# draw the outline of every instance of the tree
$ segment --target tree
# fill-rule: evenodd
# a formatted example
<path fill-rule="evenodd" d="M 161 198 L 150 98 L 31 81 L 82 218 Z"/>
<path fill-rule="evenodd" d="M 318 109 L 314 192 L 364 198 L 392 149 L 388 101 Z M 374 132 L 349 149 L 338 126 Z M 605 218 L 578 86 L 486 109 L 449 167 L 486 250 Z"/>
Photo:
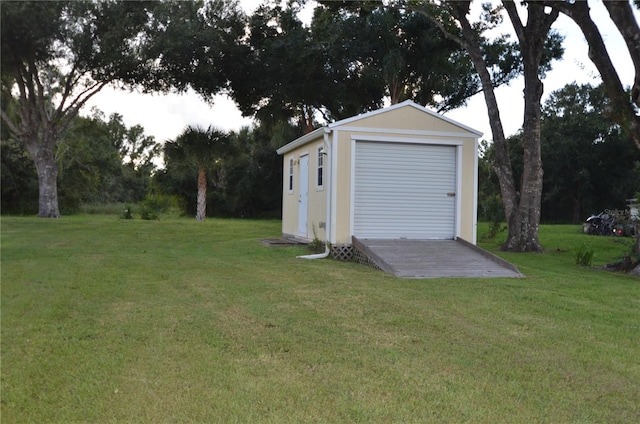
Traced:
<path fill-rule="evenodd" d="M 622 128 L 630 134 L 637 148 L 640 149 L 640 115 L 636 112 L 640 105 L 640 28 L 633 14 L 632 7 L 629 1 L 607 1 L 603 2 L 609 13 L 611 18 L 625 41 L 627 48 L 635 69 L 635 76 L 630 97 L 626 93 L 616 70 L 612 63 L 601 34 L 591 18 L 587 1 L 570 2 L 555 1 L 546 3 L 570 17 L 580 28 L 589 46 L 589 57 L 599 71 L 606 91 L 611 101 L 611 105 L 607 113 L 613 120 L 620 124 Z M 636 239 L 635 251 L 640 253 L 640 233 Z M 634 0 L 635 7 L 640 8 L 639 0 Z"/>
<path fill-rule="evenodd" d="M 311 28 L 314 40 L 325 47 L 323 54 L 327 57 L 325 68 L 332 73 L 332 80 L 337 82 L 336 92 L 327 90 L 327 95 L 337 99 L 337 103 L 348 103 L 352 95 L 340 95 L 343 90 L 356 86 L 356 91 L 375 100 L 376 106 L 381 105 L 384 98 L 395 104 L 408 99 L 442 110 L 452 109 L 461 105 L 477 91 L 479 84 L 473 72 L 473 66 L 457 44 L 443 37 L 437 27 L 422 15 L 411 10 L 387 7 L 379 2 L 356 1 L 350 2 L 321 1 L 315 10 Z M 349 117 L 355 112 L 348 115 L 335 115 L 339 119 Z M 331 111 L 338 112 L 339 108 L 333 107 Z M 377 93 L 373 97 L 367 93 Z"/>
<path fill-rule="evenodd" d="M 472 24 L 468 17 L 470 10 L 471 1 L 444 2 L 440 7 L 429 6 L 417 9 L 430 18 L 443 32 L 445 36 L 455 41 L 467 51 L 480 78 L 490 121 L 495 149 L 495 170 L 498 177 L 508 228 L 507 242 L 501 247 L 505 250 L 521 252 L 541 250 L 538 235 L 543 175 L 540 148 L 540 104 L 543 88 L 540 77 L 549 66 L 551 59 L 561 57 L 562 49 L 558 46 L 559 36 L 549 33 L 552 24 L 558 16 L 558 11 L 546 12 L 543 4 L 528 1 L 526 26 L 522 21 L 515 3 L 508 1 L 502 2 L 517 34 L 522 61 L 525 85 L 523 173 L 519 188 L 514 178 L 508 146 L 502 125 L 489 64 L 487 60 L 486 40 L 482 36 L 482 31 L 494 27 L 501 22 L 501 8 L 492 9 L 484 7 L 484 19 L 477 24 Z"/>
<path fill-rule="evenodd" d="M 83 117 L 77 116 L 71 123 L 68 129 L 60 138 L 56 151 L 55 162 L 59 172 L 58 181 L 59 204 L 61 211 L 67 214 L 79 211 L 81 203 L 108 203 L 120 200 L 122 170 L 123 166 L 116 143 L 111 137 L 104 121 L 99 113 L 95 113 L 92 117 Z"/>
<path fill-rule="evenodd" d="M 576 223 L 583 222 L 589 214 L 607 209 L 624 208 L 626 199 L 633 196 L 640 184 L 640 153 L 629 140 L 629 134 L 624 132 L 620 125 L 607 118 L 604 111 L 611 105 L 602 86 L 570 84 L 552 93 L 542 108 L 542 156 L 545 167 L 544 188 L 542 206 L 543 219 Z"/>
<path fill-rule="evenodd" d="M 231 77 L 231 93 L 244 115 L 252 115 L 264 125 L 274 126 L 281 122 L 296 120 L 300 130 L 300 135 L 312 131 L 316 125 L 314 111 L 319 110 L 322 106 L 319 100 L 320 92 L 324 89 L 325 77 L 323 66 L 322 47 L 313 42 L 309 29 L 304 27 L 297 15 L 297 10 L 295 6 L 284 8 L 279 6 L 271 7 L 266 4 L 256 10 L 249 19 L 248 26 L 250 33 L 244 46 L 245 50 L 243 60 L 238 60 L 236 72 Z"/>
<path fill-rule="evenodd" d="M 242 23 L 232 0 L 206 2 L 140 2 L 118 1 L 79 2 L 71 1 L 45 2 L 4 2 L 1 7 L 2 55 L 2 121 L 27 148 L 35 163 L 39 184 L 39 217 L 56 217 L 60 216 L 56 181 L 58 174 L 55 156 L 59 141 L 86 102 L 108 84 L 118 84 L 122 87 L 140 86 L 147 91 L 194 88 L 205 97 L 209 98 L 227 86 L 229 72 L 233 71 L 228 57 L 236 38 L 244 35 Z"/>
<path fill-rule="evenodd" d="M 38 191 L 38 183 L 33 161 L 26 150 L 24 145 L 12 138 L 5 138 L 4 135 L 0 141 L 0 171 L 1 175 L 0 182 L 0 192 L 1 210 L 3 214 L 31 214 L 38 211 L 37 199 Z"/>
<path fill-rule="evenodd" d="M 224 180 L 216 182 L 215 190 L 207 190 L 207 215 L 213 216 L 258 217 L 277 218 L 281 216 L 282 196 L 281 191 L 272 189 L 282 184 L 282 159 L 274 150 L 297 136 L 297 130 L 293 124 L 281 122 L 278 126 L 262 125 L 242 128 L 241 131 L 229 133 L 229 139 L 231 146 L 224 159 L 214 169 L 216 177 L 222 176 Z M 197 166 L 184 166 L 185 162 L 172 159 L 174 155 L 166 155 L 167 167 L 154 175 L 155 189 L 162 193 L 174 195 L 183 199 L 189 211 L 197 212 Z"/>
<path fill-rule="evenodd" d="M 250 35 L 246 42 L 247 53 L 232 81 L 232 94 L 245 115 L 254 115 L 262 124 L 273 124 L 294 119 L 301 129 L 301 135 L 314 129 L 317 125 L 315 118 L 319 113 L 325 121 L 338 120 L 381 107 L 387 98 L 393 103 L 408 99 L 443 109 L 459 106 L 478 89 L 478 82 L 473 76 L 471 64 L 456 44 L 443 38 L 435 27 L 420 14 L 386 7 L 380 2 L 322 2 L 316 7 L 311 25 L 306 27 L 297 16 L 296 2 L 286 7 L 263 5 L 249 19 Z"/>
<path fill-rule="evenodd" d="M 222 188 L 226 184 L 223 165 L 227 159 L 231 157 L 231 147 L 229 135 L 218 129 L 210 127 L 206 130 L 197 126 L 189 126 L 174 140 L 166 141 L 164 150 L 166 167 L 195 167 L 197 171 L 197 202 L 196 221 L 202 221 L 206 220 L 207 186 L 207 171 L 211 171 L 215 176 L 213 180 L 215 186 Z"/>
<path fill-rule="evenodd" d="M 76 116 L 57 144 L 55 160 L 59 171 L 58 180 L 59 206 L 64 213 L 72 213 L 77 211 L 82 203 L 136 202 L 143 199 L 151 180 L 151 175 L 155 170 L 154 159 L 159 146 L 152 137 L 145 136 L 139 124 L 129 128 L 123 123 L 121 115 L 113 114 L 107 122 L 101 112 L 94 110 L 90 117 Z M 8 131 L 3 126 L 2 137 L 2 213 L 31 213 L 38 210 L 37 199 L 38 187 L 34 164 L 23 144 L 11 138 Z M 132 156 L 136 158 L 135 162 L 131 161 Z"/>
<path fill-rule="evenodd" d="M 503 249 L 513 251 L 542 251 L 538 238 L 538 229 L 540 221 L 543 175 L 540 141 L 541 100 L 544 89 L 540 77 L 546 43 L 552 25 L 559 15 L 557 11 L 546 12 L 544 5 L 534 2 L 527 3 L 527 20 L 524 26 L 514 2 L 505 0 L 504 4 L 519 41 L 524 67 L 524 113 L 523 136 L 524 155 L 523 160 L 523 172 L 518 207 L 506 213 L 508 221 L 509 233 Z M 518 198 L 513 195 L 512 200 Z"/>
<path fill-rule="evenodd" d="M 551 93 L 542 108 L 541 133 L 541 154 L 545 168 L 541 208 L 541 220 L 545 222 L 581 223 L 591 214 L 607 209 L 621 209 L 625 207 L 625 200 L 634 194 L 640 185 L 640 153 L 630 141 L 630 136 L 616 123 L 607 118 L 604 114 L 610 103 L 602 86 L 594 87 L 587 85 L 568 84 L 561 89 Z M 480 211 L 488 219 L 492 218 L 492 201 L 499 192 L 499 185 L 487 168 L 493 162 L 495 146 L 483 143 L 482 155 L 479 161 L 479 197 Z M 512 168 L 515 180 L 521 179 L 523 167 L 523 135 L 520 131 L 507 139 L 512 162 Z"/>
<path fill-rule="evenodd" d="M 637 108 L 640 108 L 640 28 L 635 18 L 629 1 L 604 1 L 603 3 L 609 12 L 610 16 L 626 43 L 627 49 L 635 68 L 635 77 L 630 96 L 623 86 L 616 70 L 611 60 L 600 31 L 591 18 L 589 5 L 587 1 L 547 1 L 543 3 L 565 14 L 573 20 L 580 28 L 589 46 L 589 57 L 600 73 L 607 94 L 611 101 L 607 115 L 629 133 L 636 146 L 640 149 L 640 116 L 637 112 Z M 636 8 L 640 7 L 636 1 Z"/>
<path fill-rule="evenodd" d="M 24 143 L 35 163 L 39 184 L 39 217 L 59 217 L 57 185 L 58 169 L 55 160 L 55 150 L 58 141 L 87 100 L 109 83 L 118 79 L 131 80 L 144 68 L 137 57 L 135 40 L 147 21 L 147 9 L 137 4 L 122 2 L 6 2 L 1 7 L 2 45 L 2 100 L 14 114 L 2 113 L 2 119 L 17 139 Z"/>
<path fill-rule="evenodd" d="M 231 136 L 235 147 L 233 160 L 227 161 L 225 174 L 227 178 L 227 188 L 224 199 L 225 203 L 225 212 L 239 217 L 270 217 L 277 218 L 281 217 L 282 191 L 273 189 L 282 185 L 282 158 L 276 153 L 275 148 L 283 145 L 276 134 L 270 129 L 259 126 L 252 128 L 244 128 Z M 295 129 L 290 125 L 278 130 L 288 135 L 287 141 L 292 139 Z"/>

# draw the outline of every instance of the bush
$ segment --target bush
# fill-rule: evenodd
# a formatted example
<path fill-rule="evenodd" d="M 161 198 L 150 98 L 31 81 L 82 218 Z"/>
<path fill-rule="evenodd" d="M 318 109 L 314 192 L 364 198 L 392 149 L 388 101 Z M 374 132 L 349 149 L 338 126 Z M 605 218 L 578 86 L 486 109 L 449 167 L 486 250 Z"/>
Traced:
<path fill-rule="evenodd" d="M 576 264 L 582 266 L 591 266 L 594 254 L 594 250 L 586 245 L 583 244 L 577 249 L 576 254 Z"/>
<path fill-rule="evenodd" d="M 160 219 L 161 216 L 166 215 L 182 216 L 182 210 L 181 203 L 176 196 L 160 194 L 151 194 L 146 196 L 146 197 L 140 205 L 140 215 L 142 220 L 155 220 Z"/>
<path fill-rule="evenodd" d="M 483 206 L 483 213 L 484 217 L 489 223 L 489 231 L 486 238 L 491 240 L 495 238 L 499 232 L 507 228 L 502 225 L 505 219 L 503 204 L 500 196 L 496 195 L 487 200 Z"/>
<path fill-rule="evenodd" d="M 133 208 L 133 206 L 129 204 L 125 204 L 121 214 L 121 218 L 124 219 L 134 219 Z"/>

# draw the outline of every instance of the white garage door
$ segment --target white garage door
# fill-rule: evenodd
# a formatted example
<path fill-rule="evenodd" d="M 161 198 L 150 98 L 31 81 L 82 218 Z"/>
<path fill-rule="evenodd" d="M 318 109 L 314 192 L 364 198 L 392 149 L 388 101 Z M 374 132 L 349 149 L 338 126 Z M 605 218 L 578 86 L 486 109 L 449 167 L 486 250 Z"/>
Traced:
<path fill-rule="evenodd" d="M 453 239 L 455 235 L 456 146 L 356 141 L 355 153 L 354 196 L 354 235 L 361 238 Z"/>

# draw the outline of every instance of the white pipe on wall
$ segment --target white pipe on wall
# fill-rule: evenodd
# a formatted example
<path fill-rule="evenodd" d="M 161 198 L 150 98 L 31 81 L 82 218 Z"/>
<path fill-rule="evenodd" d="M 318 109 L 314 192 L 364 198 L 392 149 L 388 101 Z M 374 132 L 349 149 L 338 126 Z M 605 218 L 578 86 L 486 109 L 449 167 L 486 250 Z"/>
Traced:
<path fill-rule="evenodd" d="M 331 199 L 332 179 L 331 181 L 332 153 L 331 144 L 329 141 L 329 135 L 331 131 L 328 127 L 325 127 L 323 135 L 326 152 L 326 196 L 326 205 L 325 228 L 325 250 L 323 253 L 298 256 L 295 258 L 306 259 L 322 259 L 328 257 L 330 253 L 331 208 Z"/>

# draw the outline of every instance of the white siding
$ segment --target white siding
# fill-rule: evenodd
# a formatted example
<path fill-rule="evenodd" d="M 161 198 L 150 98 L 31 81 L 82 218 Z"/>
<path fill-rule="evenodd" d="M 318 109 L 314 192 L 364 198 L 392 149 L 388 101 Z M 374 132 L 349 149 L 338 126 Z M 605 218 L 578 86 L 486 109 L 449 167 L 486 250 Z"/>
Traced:
<path fill-rule="evenodd" d="M 453 239 L 455 234 L 456 202 L 454 194 L 456 190 L 456 146 L 442 145 L 357 141 L 355 145 L 354 198 L 354 222 L 353 235 L 362 238 Z"/>

